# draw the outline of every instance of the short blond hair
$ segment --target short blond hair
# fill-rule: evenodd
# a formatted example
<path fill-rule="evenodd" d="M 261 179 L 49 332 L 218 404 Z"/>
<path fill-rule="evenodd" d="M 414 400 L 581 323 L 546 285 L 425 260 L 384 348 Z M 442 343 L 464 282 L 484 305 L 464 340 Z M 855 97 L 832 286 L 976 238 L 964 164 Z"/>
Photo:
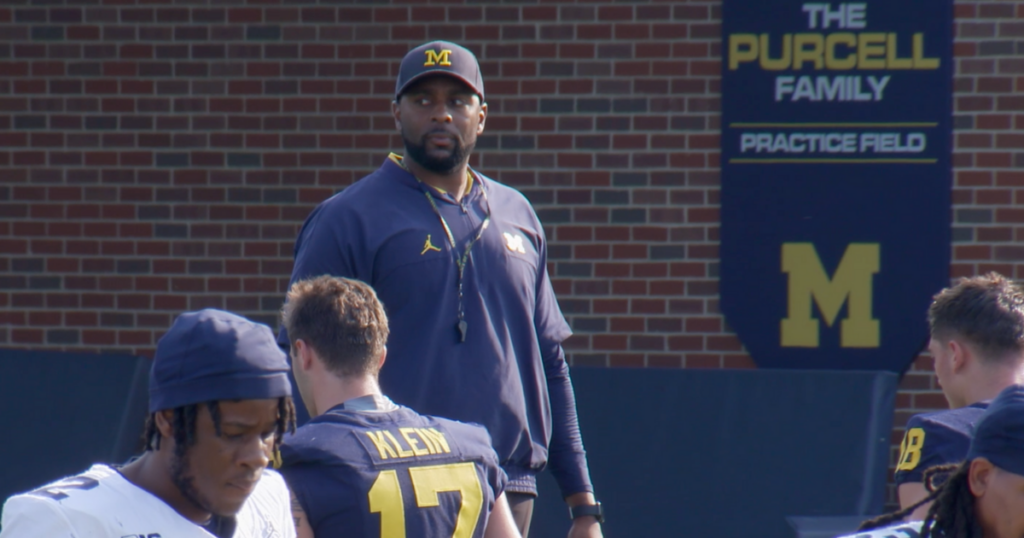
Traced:
<path fill-rule="evenodd" d="M 302 340 L 316 351 L 330 371 L 340 376 L 376 375 L 389 333 L 388 321 L 383 307 L 372 288 L 361 281 L 326 275 L 299 281 L 292 285 L 287 295 L 287 300 L 281 312 L 282 321 L 292 343 Z"/>
<path fill-rule="evenodd" d="M 976 346 L 983 359 L 994 361 L 1017 355 L 1024 349 L 1024 293 L 1019 286 L 998 273 L 992 272 L 985 275 L 959 279 L 954 286 L 947 288 L 936 294 L 928 312 L 928 319 L 932 337 L 941 340 L 963 338 Z"/>

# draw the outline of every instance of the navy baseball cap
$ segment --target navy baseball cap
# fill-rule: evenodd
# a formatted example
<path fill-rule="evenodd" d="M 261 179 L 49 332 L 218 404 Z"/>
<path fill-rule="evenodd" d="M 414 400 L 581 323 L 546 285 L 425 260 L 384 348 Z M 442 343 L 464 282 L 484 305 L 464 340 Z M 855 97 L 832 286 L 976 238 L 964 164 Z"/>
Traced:
<path fill-rule="evenodd" d="M 1024 476 L 1024 386 L 1013 385 L 1003 390 L 991 403 L 976 425 L 968 454 L 967 460 L 984 457 L 998 467 L 1014 474 Z"/>
<path fill-rule="evenodd" d="M 158 343 L 150 374 L 150 412 L 210 401 L 278 398 L 291 395 L 291 387 L 288 377 L 289 366 L 284 353 L 277 345 L 270 328 L 237 315 L 216 309 L 205 309 L 200 311 L 182 313 Z"/>
<path fill-rule="evenodd" d="M 401 63 L 396 85 L 395 97 L 396 101 L 408 87 L 418 80 L 426 76 L 436 74 L 443 74 L 456 78 L 467 85 L 484 100 L 484 86 L 478 61 L 474 54 L 466 48 L 447 41 L 435 41 L 418 46 L 406 54 Z"/>

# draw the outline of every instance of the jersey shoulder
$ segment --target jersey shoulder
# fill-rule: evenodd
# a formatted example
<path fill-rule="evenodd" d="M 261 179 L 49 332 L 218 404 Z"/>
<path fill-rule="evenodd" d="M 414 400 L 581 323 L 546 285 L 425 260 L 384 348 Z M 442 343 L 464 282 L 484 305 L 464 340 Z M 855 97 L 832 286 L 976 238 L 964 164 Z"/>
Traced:
<path fill-rule="evenodd" d="M 77 529 L 69 520 L 67 516 L 57 503 L 48 499 L 27 494 L 11 496 L 4 504 L 2 514 L 0 518 L 0 538 L 28 536 L 62 536 L 73 535 Z"/>
<path fill-rule="evenodd" d="M 75 536 L 103 535 L 110 530 L 109 523 L 121 512 L 128 498 L 118 482 L 119 476 L 115 470 L 105 465 L 95 465 L 83 473 L 57 480 L 30 491 L 12 497 L 4 504 L 0 536 L 52 536 L 71 533 Z"/>
<path fill-rule="evenodd" d="M 960 462 L 966 457 L 973 431 L 974 424 L 981 416 L 988 404 L 984 403 L 966 407 L 915 415 L 908 421 L 904 438 L 901 444 L 900 459 L 897 464 L 896 475 L 896 483 L 921 482 L 924 471 L 933 466 Z"/>
<path fill-rule="evenodd" d="M 332 464 L 336 462 L 345 462 L 352 464 L 360 460 L 358 453 L 360 446 L 355 437 L 366 427 L 359 420 L 339 414 L 325 414 L 314 418 L 309 422 L 298 428 L 294 434 L 286 437 L 281 447 L 282 464 L 283 468 L 301 464 Z"/>
<path fill-rule="evenodd" d="M 945 430 L 970 437 L 973 432 L 974 423 L 980 418 L 988 406 L 988 402 L 980 402 L 969 406 L 914 415 L 908 422 L 908 428 L 912 426 L 925 428 L 931 431 Z"/>
<path fill-rule="evenodd" d="M 91 510 L 122 494 L 115 480 L 120 476 L 117 471 L 105 465 L 98 464 L 79 474 L 62 478 L 16 496 L 22 498 L 29 498 L 49 502 L 63 509 L 75 509 L 83 507 Z"/>

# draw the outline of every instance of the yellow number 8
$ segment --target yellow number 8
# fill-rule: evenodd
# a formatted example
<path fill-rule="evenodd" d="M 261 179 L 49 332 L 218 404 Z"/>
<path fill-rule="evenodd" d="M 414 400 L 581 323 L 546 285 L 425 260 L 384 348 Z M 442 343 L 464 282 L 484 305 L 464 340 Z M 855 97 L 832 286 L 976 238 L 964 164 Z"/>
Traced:
<path fill-rule="evenodd" d="M 475 530 L 483 505 L 483 491 L 474 465 L 470 462 L 432 466 L 412 467 L 408 469 L 418 508 L 439 507 L 438 492 L 460 492 L 460 507 L 452 538 L 470 538 Z M 370 513 L 381 513 L 381 538 L 406 538 L 404 504 L 401 489 L 396 470 L 381 471 L 368 493 Z"/>
<path fill-rule="evenodd" d="M 922 448 L 924 443 L 925 433 L 924 428 L 911 428 L 906 433 L 901 445 L 901 452 L 899 462 L 897 468 L 898 471 L 910 471 L 916 468 L 920 462 Z"/>

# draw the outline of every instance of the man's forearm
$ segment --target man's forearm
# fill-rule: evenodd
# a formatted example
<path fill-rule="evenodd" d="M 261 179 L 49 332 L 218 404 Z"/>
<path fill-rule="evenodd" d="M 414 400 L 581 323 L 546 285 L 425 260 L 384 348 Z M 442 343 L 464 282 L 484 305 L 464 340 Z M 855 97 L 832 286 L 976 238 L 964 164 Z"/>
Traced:
<path fill-rule="evenodd" d="M 567 498 L 575 494 L 593 492 L 579 426 L 573 388 L 561 347 L 556 345 L 556 349 L 547 351 L 558 355 L 552 360 L 544 360 L 548 367 L 546 371 L 552 419 L 552 436 L 549 448 L 549 464 L 551 471 L 561 490 L 563 497 Z"/>

